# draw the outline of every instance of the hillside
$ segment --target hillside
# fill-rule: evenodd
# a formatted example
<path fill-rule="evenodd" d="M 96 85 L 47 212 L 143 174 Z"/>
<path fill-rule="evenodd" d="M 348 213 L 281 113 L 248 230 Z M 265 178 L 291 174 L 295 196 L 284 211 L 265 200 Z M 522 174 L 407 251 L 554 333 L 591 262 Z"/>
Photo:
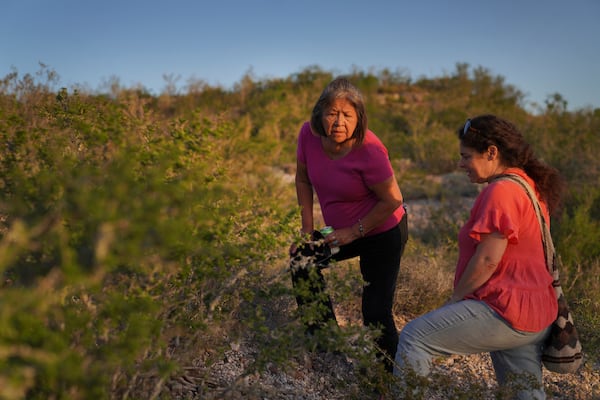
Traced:
<path fill-rule="evenodd" d="M 287 248 L 298 236 L 299 218 L 292 181 L 297 133 L 324 85 L 331 80 L 333 74 L 313 66 L 284 79 L 258 81 L 247 75 L 230 91 L 195 81 L 184 93 L 152 95 L 143 89 L 111 85 L 108 94 L 61 86 L 56 73 L 43 68 L 36 75 L 12 73 L 0 80 L 0 196 L 0 398 L 11 399 L 328 398 L 374 398 L 377 390 L 400 398 L 399 390 L 374 360 L 373 331 L 361 327 L 359 298 L 362 281 L 355 261 L 342 262 L 329 270 L 327 280 L 338 311 L 340 328 L 323 337 L 307 339 L 299 327 L 287 267 Z M 563 265 L 562 280 L 583 341 L 587 361 L 580 374 L 568 377 L 546 376 L 548 391 L 564 388 L 572 398 L 598 392 L 597 368 L 600 354 L 600 164 L 595 152 L 600 146 L 600 110 L 567 111 L 559 95 L 550 98 L 545 108 L 533 115 L 521 105 L 522 94 L 484 69 L 459 64 L 451 75 L 417 80 L 383 70 L 376 73 L 357 71 L 349 78 L 363 91 L 368 106 L 369 126 L 388 146 L 391 161 L 409 208 L 410 239 L 403 260 L 393 311 L 399 325 L 441 304 L 448 295 L 456 257 L 456 233 L 478 189 L 456 171 L 457 145 L 455 131 L 468 117 L 485 112 L 499 113 L 519 125 L 542 159 L 559 169 L 569 184 L 562 213 L 552 220 L 552 231 Z M 428 390 L 460 392 L 487 396 L 494 388 L 486 358 L 465 361 L 454 358 L 444 361 Z M 330 349 L 320 355 L 313 351 L 318 346 Z"/>

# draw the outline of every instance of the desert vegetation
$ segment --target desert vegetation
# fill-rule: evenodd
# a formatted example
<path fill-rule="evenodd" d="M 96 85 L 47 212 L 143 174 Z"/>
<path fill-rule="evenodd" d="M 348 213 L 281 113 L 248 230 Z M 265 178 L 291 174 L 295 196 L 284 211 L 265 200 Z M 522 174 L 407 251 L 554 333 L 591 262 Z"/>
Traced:
<path fill-rule="evenodd" d="M 391 392 L 390 378 L 376 367 L 371 337 L 378 332 L 361 327 L 358 300 L 362 283 L 354 261 L 340 263 L 329 270 L 330 289 L 340 312 L 340 326 L 325 337 L 305 338 L 296 314 L 287 268 L 287 246 L 298 237 L 299 218 L 293 182 L 296 136 L 321 90 L 333 77 L 332 73 L 313 66 L 281 79 L 257 79 L 248 73 L 230 90 L 195 81 L 154 96 L 142 87 L 126 88 L 115 79 L 104 92 L 61 86 L 58 74 L 43 64 L 35 75 L 13 72 L 0 79 L 0 356 L 0 397 L 6 399 L 160 399 L 175 398 L 173 382 L 193 371 L 195 389 L 179 398 L 235 398 L 234 392 L 249 398 L 274 398 L 254 384 L 266 372 L 310 369 L 305 359 L 318 345 L 351 358 L 357 372 L 353 382 L 335 381 L 346 398 L 367 398 L 375 392 Z M 366 95 L 370 127 L 386 144 L 409 209 L 411 236 L 402 264 L 395 310 L 398 320 L 407 320 L 441 304 L 449 293 L 456 254 L 456 233 L 478 189 L 457 172 L 458 149 L 455 131 L 469 116 L 493 112 L 515 122 L 543 159 L 560 170 L 569 184 L 562 215 L 552 220 L 552 232 L 562 264 L 562 281 L 584 343 L 586 370 L 598 370 L 600 342 L 600 162 L 595 154 L 600 145 L 600 109 L 567 110 L 567 103 L 557 92 L 542 105 L 528 105 L 522 92 L 486 70 L 459 63 L 453 73 L 433 79 L 415 79 L 393 71 L 353 71 L 349 77 Z M 236 379 L 223 384 L 211 372 L 227 358 L 227 352 L 242 346 L 252 350 L 250 359 L 237 363 Z M 440 379 L 439 384 L 451 388 L 456 382 Z"/>

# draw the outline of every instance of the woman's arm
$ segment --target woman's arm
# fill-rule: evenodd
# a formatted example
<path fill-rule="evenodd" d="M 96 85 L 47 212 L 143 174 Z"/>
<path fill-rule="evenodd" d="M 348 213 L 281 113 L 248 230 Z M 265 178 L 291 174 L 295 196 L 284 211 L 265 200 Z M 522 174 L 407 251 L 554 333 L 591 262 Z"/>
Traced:
<path fill-rule="evenodd" d="M 475 253 L 469 262 L 464 272 L 456 286 L 448 303 L 453 303 L 461 300 L 467 295 L 472 293 L 484 284 L 492 275 L 496 269 L 506 249 L 509 240 L 503 235 L 498 232 L 482 235 L 481 241 L 477 246 Z"/>
<path fill-rule="evenodd" d="M 352 226 L 352 231 L 356 234 L 356 238 L 361 237 L 360 224 L 362 225 L 362 233 L 363 235 L 385 222 L 390 215 L 403 204 L 403 197 L 394 175 L 392 175 L 389 179 L 368 188 L 375 193 L 379 200 L 367 215 L 358 222 Z"/>
<path fill-rule="evenodd" d="M 396 209 L 402 205 L 403 198 L 399 187 L 394 175 L 382 182 L 368 188 L 375 193 L 379 200 L 367 215 L 359 221 L 357 221 L 351 227 L 339 229 L 326 237 L 326 242 L 330 243 L 337 241 L 337 245 L 345 245 L 363 236 L 369 231 L 382 224 Z"/>
<path fill-rule="evenodd" d="M 313 232 L 314 228 L 313 203 L 313 188 L 308 175 L 306 165 L 298 161 L 297 164 L 295 180 L 296 190 L 298 203 L 301 209 L 302 232 L 310 234 Z"/>

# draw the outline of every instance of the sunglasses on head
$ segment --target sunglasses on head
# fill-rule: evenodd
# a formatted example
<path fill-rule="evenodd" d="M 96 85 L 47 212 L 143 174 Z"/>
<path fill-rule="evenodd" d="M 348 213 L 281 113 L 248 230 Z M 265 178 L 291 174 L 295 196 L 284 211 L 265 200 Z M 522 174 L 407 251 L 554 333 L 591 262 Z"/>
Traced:
<path fill-rule="evenodd" d="M 471 128 L 473 131 L 477 131 L 477 129 L 471 127 L 471 119 L 467 119 L 464 125 L 464 127 L 461 135 L 460 136 L 461 140 Z"/>

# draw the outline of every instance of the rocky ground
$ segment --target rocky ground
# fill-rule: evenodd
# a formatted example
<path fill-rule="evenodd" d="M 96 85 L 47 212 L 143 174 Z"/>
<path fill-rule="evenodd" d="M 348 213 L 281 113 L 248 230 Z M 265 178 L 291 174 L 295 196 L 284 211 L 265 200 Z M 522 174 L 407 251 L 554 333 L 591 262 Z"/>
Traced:
<path fill-rule="evenodd" d="M 200 358 L 181 375 L 164 386 L 162 394 L 171 399 L 189 399 L 308 400 L 417 398 L 434 400 L 475 398 L 482 399 L 499 399 L 498 389 L 488 355 L 455 356 L 439 361 L 430 388 L 424 387 L 422 393 L 412 397 L 401 391 L 388 391 L 384 397 L 361 386 L 360 371 L 355 361 L 343 354 L 308 352 L 291 362 L 292 368 L 283 369 L 275 365 L 268 366 L 262 373 L 246 375 L 244 370 L 254 360 L 258 351 L 251 342 L 241 343 L 232 343 L 218 363 L 206 366 Z M 575 374 L 559 375 L 544 370 L 544 385 L 549 399 L 600 399 L 600 366 L 587 363 Z M 345 314 L 343 309 L 336 307 L 341 327 L 348 324 L 360 324 L 359 316 Z M 402 316 L 396 316 L 399 329 L 407 322 Z M 450 387 L 450 394 L 447 390 L 437 388 L 436 381 Z M 473 397 L 464 394 L 473 392 Z"/>

